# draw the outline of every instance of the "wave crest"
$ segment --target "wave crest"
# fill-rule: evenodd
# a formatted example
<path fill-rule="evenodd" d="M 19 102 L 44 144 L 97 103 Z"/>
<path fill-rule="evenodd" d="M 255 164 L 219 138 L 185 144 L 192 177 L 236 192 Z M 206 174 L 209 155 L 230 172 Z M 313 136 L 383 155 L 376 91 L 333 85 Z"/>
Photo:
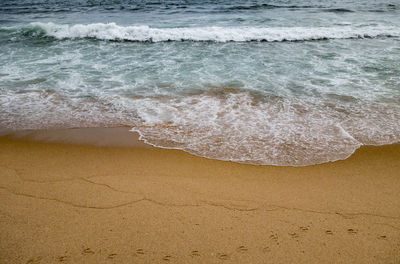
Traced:
<path fill-rule="evenodd" d="M 304 41 L 334 39 L 368 38 L 385 37 L 400 37 L 400 28 L 384 26 L 353 26 L 317 27 L 219 27 L 215 26 L 209 27 L 158 28 L 153 28 L 146 25 L 136 26 L 120 26 L 114 23 L 77 24 L 71 25 L 36 22 L 18 29 L 22 34 L 29 35 L 33 37 L 40 37 L 44 36 L 59 39 L 77 39 L 90 38 L 102 40 L 119 41 L 154 42 L 175 41 L 200 41 L 223 42 L 237 42 L 260 41 L 274 42 L 289 41 Z"/>

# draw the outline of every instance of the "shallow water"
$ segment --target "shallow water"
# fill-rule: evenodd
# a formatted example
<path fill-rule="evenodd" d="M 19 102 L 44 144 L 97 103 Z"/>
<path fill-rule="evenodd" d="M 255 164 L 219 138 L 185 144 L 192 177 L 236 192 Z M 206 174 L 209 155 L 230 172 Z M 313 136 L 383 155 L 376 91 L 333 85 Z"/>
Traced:
<path fill-rule="evenodd" d="M 106 126 L 129 126 L 140 134 L 145 141 L 156 146 L 182 149 L 194 154 L 211 158 L 255 164 L 292 165 L 297 166 L 315 164 L 347 158 L 361 145 L 382 145 L 400 141 L 400 4 L 389 1 L 200 1 L 176 1 L 165 1 L 84 1 L 1 1 L 0 7 L 0 128 L 11 130 Z"/>

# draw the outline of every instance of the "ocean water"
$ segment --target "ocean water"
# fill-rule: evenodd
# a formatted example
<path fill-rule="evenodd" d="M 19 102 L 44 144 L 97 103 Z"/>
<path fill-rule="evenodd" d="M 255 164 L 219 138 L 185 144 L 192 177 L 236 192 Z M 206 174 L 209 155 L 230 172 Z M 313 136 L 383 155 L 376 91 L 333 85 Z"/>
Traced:
<path fill-rule="evenodd" d="M 56 0 L 1 0 L 0 5 L 0 130 L 14 131 L 32 129 L 129 126 L 148 143 L 159 147 L 180 149 L 204 157 L 252 164 L 301 166 L 328 162 L 347 158 L 362 145 L 382 145 L 400 142 L 400 2 L 393 0 L 270 0 L 263 1 L 215 0 L 164 0 L 119 1 L 81 0 L 64 1 Z"/>

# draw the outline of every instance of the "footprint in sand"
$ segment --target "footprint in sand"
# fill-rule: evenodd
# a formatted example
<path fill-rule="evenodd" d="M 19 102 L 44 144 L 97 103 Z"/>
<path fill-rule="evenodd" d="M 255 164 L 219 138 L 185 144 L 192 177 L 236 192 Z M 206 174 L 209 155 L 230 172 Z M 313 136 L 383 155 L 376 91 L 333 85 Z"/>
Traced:
<path fill-rule="evenodd" d="M 217 259 L 218 258 L 222 260 L 228 260 L 229 258 L 229 256 L 227 254 L 223 253 L 218 253 L 217 255 Z"/>
<path fill-rule="evenodd" d="M 163 257 L 162 260 L 166 261 L 170 261 L 172 257 L 169 255 L 167 255 Z"/>
<path fill-rule="evenodd" d="M 271 234 L 270 237 L 271 239 L 276 241 L 277 239 L 278 241 L 278 236 L 275 234 Z"/>
<path fill-rule="evenodd" d="M 293 232 L 294 233 L 289 233 L 290 236 L 294 239 L 300 238 L 299 237 L 299 235 L 297 233 Z"/>
<path fill-rule="evenodd" d="M 200 253 L 196 250 L 195 250 L 191 252 L 190 256 L 193 257 L 199 257 L 200 255 Z"/>
<path fill-rule="evenodd" d="M 302 231 L 304 231 L 304 232 L 309 230 L 309 227 L 304 227 L 302 226 L 298 228 Z"/>
<path fill-rule="evenodd" d="M 331 230 L 327 230 L 324 232 L 328 235 L 333 235 L 333 232 Z"/>
<path fill-rule="evenodd" d="M 110 254 L 109 254 L 107 258 L 109 259 L 113 259 L 118 255 L 116 253 L 112 253 Z"/>
<path fill-rule="evenodd" d="M 386 239 L 388 237 L 385 235 L 382 235 L 378 236 L 378 239 Z"/>
<path fill-rule="evenodd" d="M 271 251 L 271 249 L 269 247 L 265 247 L 262 249 L 264 253 L 272 252 Z"/>
<path fill-rule="evenodd" d="M 248 251 L 248 249 L 244 246 L 240 246 L 235 250 L 238 252 L 243 253 Z"/>
<path fill-rule="evenodd" d="M 144 255 L 144 250 L 140 248 L 136 250 L 136 253 L 142 255 Z"/>
<path fill-rule="evenodd" d="M 56 259 L 60 262 L 63 262 L 68 260 L 68 256 L 60 256 Z"/>
<path fill-rule="evenodd" d="M 274 240 L 278 246 L 279 244 L 278 239 L 278 235 L 273 233 L 273 234 L 270 235 L 270 239 Z"/>
<path fill-rule="evenodd" d="M 347 230 L 349 234 L 357 234 L 357 230 L 353 229 L 351 229 L 351 228 Z"/>
<path fill-rule="evenodd" d="M 26 264 L 31 264 L 40 263 L 42 259 L 43 258 L 39 256 L 39 257 L 32 258 L 27 261 Z"/>
<path fill-rule="evenodd" d="M 85 248 L 82 252 L 82 254 L 87 254 L 85 255 L 89 254 L 93 254 L 96 253 L 89 248 Z"/>

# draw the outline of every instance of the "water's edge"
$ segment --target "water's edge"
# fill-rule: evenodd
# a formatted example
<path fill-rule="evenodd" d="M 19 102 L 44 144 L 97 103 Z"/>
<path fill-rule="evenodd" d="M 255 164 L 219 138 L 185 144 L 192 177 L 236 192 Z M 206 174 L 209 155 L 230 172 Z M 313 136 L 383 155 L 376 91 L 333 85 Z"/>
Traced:
<path fill-rule="evenodd" d="M 207 159 L 244 164 L 254 166 L 265 166 L 288 167 L 306 167 L 330 163 L 339 162 L 348 159 L 361 149 L 367 148 L 371 148 L 395 145 L 399 145 L 399 142 L 381 145 L 361 145 L 345 158 L 343 159 L 332 160 L 327 162 L 319 163 L 308 165 L 288 165 L 266 164 L 253 164 L 221 159 L 213 159 L 206 156 L 198 155 L 195 153 L 175 147 L 168 147 L 158 146 L 149 142 L 141 136 L 140 132 L 133 130 L 125 126 L 120 127 L 85 127 L 62 129 L 21 130 L 17 131 L 4 130 L 0 131 L 0 137 L 7 137 L 16 140 L 61 144 L 90 146 L 101 147 L 134 148 L 146 148 L 144 149 L 155 148 L 169 150 L 175 150 L 182 151 L 195 156 Z"/>

